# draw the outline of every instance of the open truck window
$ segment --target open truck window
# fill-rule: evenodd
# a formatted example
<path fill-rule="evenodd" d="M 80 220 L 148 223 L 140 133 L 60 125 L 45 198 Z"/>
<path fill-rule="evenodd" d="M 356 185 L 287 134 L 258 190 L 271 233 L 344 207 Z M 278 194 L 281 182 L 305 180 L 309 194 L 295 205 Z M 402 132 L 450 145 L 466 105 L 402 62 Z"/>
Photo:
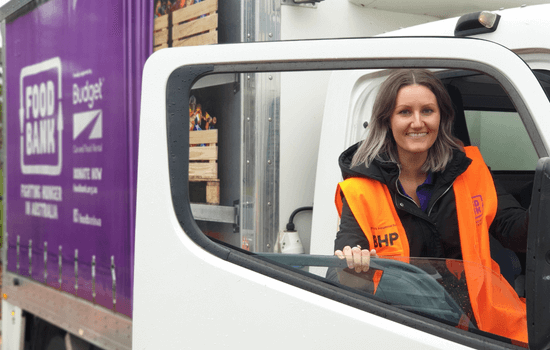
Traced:
<path fill-rule="evenodd" d="M 466 267 L 488 276 L 503 289 L 510 288 L 510 283 L 494 271 L 485 271 L 481 265 L 452 259 L 424 258 L 382 258 L 374 260 L 368 273 L 356 273 L 346 268 L 346 263 L 331 255 L 331 250 L 319 252 L 312 248 L 311 241 L 323 239 L 332 244 L 338 229 L 338 218 L 335 207 L 324 214 L 333 217 L 333 225 L 320 232 L 312 229 L 316 207 L 313 203 L 316 187 L 315 181 L 338 168 L 337 158 L 329 163 L 330 168 L 320 168 L 316 157 L 323 158 L 320 143 L 326 142 L 343 151 L 352 144 L 364 139 L 379 86 L 389 74 L 388 70 L 351 70 L 345 71 L 242 73 L 231 76 L 205 76 L 189 91 L 189 196 L 195 221 L 203 234 L 222 246 L 280 270 L 282 274 L 310 280 L 313 284 L 334 290 L 336 294 L 347 295 L 366 304 L 384 305 L 397 313 L 410 314 L 507 344 L 518 343 L 480 330 L 472 310 L 464 273 Z M 508 190 L 520 197 L 518 189 L 531 185 L 538 157 L 520 116 L 499 83 L 490 76 L 471 71 L 445 69 L 435 71 L 442 79 L 452 99 L 455 112 L 454 136 L 467 146 L 477 146 L 491 168 L 506 171 L 513 180 Z M 320 79 L 320 84 L 337 84 L 355 78 L 348 107 L 345 100 L 336 106 L 324 105 L 324 116 L 317 116 L 339 121 L 341 128 L 334 130 L 332 139 L 322 139 L 321 130 L 308 123 L 312 117 L 309 113 L 308 92 L 295 88 L 296 94 L 284 93 L 281 98 L 281 105 L 293 105 L 293 109 L 277 109 L 277 101 L 270 100 L 264 89 L 278 79 L 283 84 L 299 83 L 312 78 Z M 253 109 L 225 103 L 246 84 L 252 85 L 250 100 L 263 103 Z M 524 297 L 525 255 L 521 255 L 522 266 L 518 274 L 518 283 L 511 281 L 511 287 Z M 294 201 L 282 200 L 289 189 L 310 200 L 288 207 Z M 329 188 L 316 190 L 332 192 L 337 188 L 335 181 Z M 334 103 L 335 99 L 328 97 L 325 103 Z M 481 97 L 477 90 L 486 92 Z M 525 171 L 520 176 L 515 170 Z"/>
<path fill-rule="evenodd" d="M 254 310 L 258 295 L 304 307 L 300 317 L 353 314 L 357 321 L 378 332 L 391 333 L 393 328 L 381 327 L 379 321 L 416 329 L 426 333 L 427 338 L 474 347 L 503 348 L 524 345 L 479 329 L 479 320 L 471 316 L 469 301 L 464 297 L 461 271 L 468 269 L 470 262 L 430 259 L 377 259 L 369 274 L 341 279 L 342 262 L 333 256 L 335 235 L 338 229 L 338 215 L 334 204 L 336 185 L 342 179 L 337 160 L 342 151 L 364 138 L 377 89 L 392 68 L 423 67 L 433 70 L 451 89 L 452 81 L 467 76 L 483 76 L 505 93 L 498 97 L 507 99 L 521 119 L 522 132 L 527 134 L 537 157 L 545 157 L 548 153 L 536 119 L 549 103 L 538 83 L 523 61 L 499 46 L 466 39 L 468 48 L 495 52 L 489 64 L 469 54 L 463 39 L 453 40 L 448 56 L 432 59 L 443 55 L 437 38 L 390 39 L 331 41 L 339 56 L 329 55 L 315 42 L 299 43 L 279 43 L 281 50 L 268 57 L 247 52 L 243 57 L 228 58 L 231 52 L 215 63 L 197 62 L 177 51 L 155 54 L 148 63 L 151 68 L 162 61 L 163 68 L 156 71 L 146 70 L 145 77 L 166 76 L 165 84 L 144 88 L 144 116 L 141 129 L 140 166 L 147 164 L 138 180 L 138 198 L 149 199 L 138 203 L 136 227 L 136 284 L 154 277 L 156 270 L 171 266 L 185 266 L 184 279 L 173 282 L 188 289 L 190 279 L 201 276 L 201 294 L 217 289 L 212 283 L 223 283 L 224 294 L 251 294 L 246 307 Z M 149 251 L 163 242 L 170 242 L 162 261 L 144 260 Z M 465 145 L 471 137 L 465 107 L 456 105 L 457 110 L 462 111 L 463 135 L 456 135 Z M 311 82 L 328 93 L 322 101 L 310 100 Z M 166 141 L 165 157 L 146 146 L 164 137 Z M 390 59 L 397 44 L 411 56 Z M 420 57 L 413 48 L 427 40 L 432 43 Z M 136 299 L 145 301 L 145 289 L 136 289 Z M 504 55 L 517 64 L 501 67 Z M 229 96 L 240 96 L 241 104 L 230 104 Z M 166 109 L 165 120 L 158 119 L 159 106 Z M 469 91 L 455 85 L 455 89 L 464 96 Z M 527 303 L 535 304 L 536 296 L 527 296 Z M 158 200 L 171 197 L 170 207 Z M 282 57 L 284 52 L 296 54 L 298 58 Z M 154 188 L 148 185 L 153 178 L 158 182 Z M 320 127 L 311 120 L 323 119 Z M 506 285 L 513 293 L 515 286 Z M 280 94 L 273 92 L 284 87 Z"/>

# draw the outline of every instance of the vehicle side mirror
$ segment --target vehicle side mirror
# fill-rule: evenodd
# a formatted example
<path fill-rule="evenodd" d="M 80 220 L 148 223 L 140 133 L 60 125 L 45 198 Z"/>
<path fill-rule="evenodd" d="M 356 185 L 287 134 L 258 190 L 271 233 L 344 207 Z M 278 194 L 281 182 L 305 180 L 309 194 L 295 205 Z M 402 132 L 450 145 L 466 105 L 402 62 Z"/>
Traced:
<path fill-rule="evenodd" d="M 550 289 L 550 158 L 539 158 L 535 174 L 530 211 L 527 248 L 526 269 L 526 285 L 527 315 L 529 348 L 533 350 L 540 349 L 548 349 L 550 345 L 550 305 L 549 301 Z"/>

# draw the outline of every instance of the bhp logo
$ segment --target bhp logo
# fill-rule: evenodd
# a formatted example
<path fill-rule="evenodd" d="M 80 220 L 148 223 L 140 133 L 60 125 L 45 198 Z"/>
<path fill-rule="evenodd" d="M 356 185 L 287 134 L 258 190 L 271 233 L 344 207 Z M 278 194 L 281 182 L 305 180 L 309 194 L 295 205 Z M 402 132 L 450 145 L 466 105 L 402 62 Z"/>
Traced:
<path fill-rule="evenodd" d="M 389 233 L 391 234 L 377 235 L 373 235 L 374 244 L 374 248 L 384 247 L 393 246 L 395 241 L 399 240 L 399 235 L 396 233 Z"/>

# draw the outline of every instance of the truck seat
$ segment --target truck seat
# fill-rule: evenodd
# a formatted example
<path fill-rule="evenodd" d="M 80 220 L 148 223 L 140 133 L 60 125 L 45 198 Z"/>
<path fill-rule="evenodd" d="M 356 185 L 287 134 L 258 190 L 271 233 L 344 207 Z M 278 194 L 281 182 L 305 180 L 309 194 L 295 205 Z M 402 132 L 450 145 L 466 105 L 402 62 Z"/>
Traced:
<path fill-rule="evenodd" d="M 471 143 L 467 127 L 463 104 L 462 96 L 460 90 L 454 86 L 450 85 L 445 85 L 446 88 L 451 98 L 453 104 L 453 108 L 455 113 L 455 117 L 452 130 L 453 135 L 459 139 L 463 142 L 464 146 L 471 146 Z"/>

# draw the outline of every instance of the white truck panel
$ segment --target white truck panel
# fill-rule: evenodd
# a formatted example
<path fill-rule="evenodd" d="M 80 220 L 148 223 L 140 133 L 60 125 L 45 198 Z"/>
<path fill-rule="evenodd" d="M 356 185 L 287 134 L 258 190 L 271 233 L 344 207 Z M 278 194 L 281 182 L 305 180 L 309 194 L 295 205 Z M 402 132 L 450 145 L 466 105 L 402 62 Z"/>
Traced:
<path fill-rule="evenodd" d="M 426 14 L 441 18 L 445 18 L 457 16 L 467 13 L 486 10 L 494 10 L 498 8 L 507 8 L 515 6 L 529 4 L 527 5 L 541 4 L 545 3 L 545 0 L 524 0 L 520 3 L 514 0 L 501 0 L 497 1 L 491 0 L 464 0 L 460 1 L 436 0 L 423 0 L 412 2 L 404 2 L 400 0 L 348 0 L 358 5 L 370 8 L 376 8 L 384 10 L 415 14 Z"/>
<path fill-rule="evenodd" d="M 289 6 L 281 6 L 281 40 L 296 40 L 330 38 L 367 37 L 402 28 L 438 20 L 438 17 L 406 13 L 400 13 L 362 7 L 345 0 L 334 0 L 320 2 L 316 8 Z"/>

